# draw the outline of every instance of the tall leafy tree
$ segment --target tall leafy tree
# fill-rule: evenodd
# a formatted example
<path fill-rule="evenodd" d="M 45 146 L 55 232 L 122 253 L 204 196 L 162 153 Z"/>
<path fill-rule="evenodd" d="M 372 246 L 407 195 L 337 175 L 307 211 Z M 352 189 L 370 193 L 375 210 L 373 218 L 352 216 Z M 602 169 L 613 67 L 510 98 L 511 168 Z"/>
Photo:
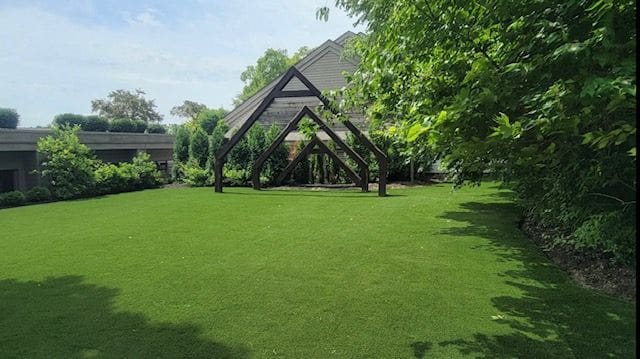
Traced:
<path fill-rule="evenodd" d="M 188 119 L 193 119 L 202 111 L 208 108 L 206 105 L 196 102 L 188 100 L 185 100 L 182 105 L 175 106 L 171 109 L 170 114 L 177 117 Z"/>
<path fill-rule="evenodd" d="M 189 156 L 190 160 L 198 164 L 199 167 L 203 169 L 206 168 L 208 160 L 209 154 L 209 139 L 206 132 L 201 128 L 198 127 L 192 132 L 190 140 L 189 149 Z"/>
<path fill-rule="evenodd" d="M 221 119 L 225 117 L 228 111 L 223 108 L 213 109 L 205 108 L 198 113 L 192 120 L 187 123 L 188 126 L 192 128 L 199 127 L 205 130 L 206 134 L 212 134 Z"/>
<path fill-rule="evenodd" d="M 144 98 L 146 94 L 142 89 L 137 89 L 132 92 L 127 90 L 120 89 L 110 92 L 106 99 L 97 99 L 91 101 L 92 111 L 103 117 L 110 119 L 125 119 L 140 120 L 149 123 L 158 123 L 163 120 L 163 116 L 157 112 L 155 101 Z"/>
<path fill-rule="evenodd" d="M 369 35 L 356 39 L 353 49 L 361 59 L 361 66 L 350 78 L 348 87 L 341 97 L 346 107 L 365 108 L 374 128 L 404 135 L 408 146 L 433 148 L 441 153 L 457 184 L 479 181 L 488 170 L 512 182 L 520 201 L 529 216 L 539 222 L 561 229 L 574 245 L 603 251 L 622 261 L 631 261 L 635 252 L 636 80 L 636 56 L 635 2 L 630 0 L 571 0 L 559 2 L 550 0 L 434 1 L 337 0 L 336 4 L 367 26 Z M 329 15 L 325 9 L 317 13 L 321 19 Z"/>
<path fill-rule="evenodd" d="M 253 95 L 285 72 L 288 68 L 296 63 L 311 50 L 307 47 L 300 47 L 290 58 L 285 49 L 277 49 L 268 48 L 265 52 L 257 61 L 255 65 L 249 65 L 241 75 L 241 79 L 245 84 L 242 91 L 234 100 L 234 104 L 239 104 Z"/>
<path fill-rule="evenodd" d="M 15 109 L 5 108 L 0 108 L 0 128 L 10 128 L 14 129 L 17 127 L 19 120 L 19 115 Z"/>

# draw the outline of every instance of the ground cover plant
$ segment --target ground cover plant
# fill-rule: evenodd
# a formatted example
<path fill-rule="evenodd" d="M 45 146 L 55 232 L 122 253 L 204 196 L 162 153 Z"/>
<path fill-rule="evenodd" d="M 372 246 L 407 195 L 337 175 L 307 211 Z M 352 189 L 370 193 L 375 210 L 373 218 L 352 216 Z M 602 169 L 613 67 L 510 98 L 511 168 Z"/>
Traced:
<path fill-rule="evenodd" d="M 516 227 L 520 216 L 507 191 L 486 184 L 453 192 L 449 185 L 393 190 L 387 199 L 352 191 L 255 191 L 244 188 L 230 188 L 218 195 L 209 188 L 168 188 L 0 210 L 0 357 L 93 357 L 312 358 L 444 358 L 467 357 L 496 358 L 625 358 L 635 356 L 635 306 L 576 286 L 566 274 L 550 263 Z"/>

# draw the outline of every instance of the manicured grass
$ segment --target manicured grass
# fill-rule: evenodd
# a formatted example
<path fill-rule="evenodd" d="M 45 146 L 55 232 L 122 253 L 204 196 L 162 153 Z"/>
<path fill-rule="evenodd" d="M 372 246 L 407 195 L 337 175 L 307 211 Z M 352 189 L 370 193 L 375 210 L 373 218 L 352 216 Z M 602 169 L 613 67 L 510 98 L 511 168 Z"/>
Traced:
<path fill-rule="evenodd" d="M 354 192 L 262 191 L 229 188 L 222 196 L 209 189 L 160 189 L 93 199 L 0 210 L 0 358 L 116 358 L 195 357 L 272 358 L 449 358 L 458 357 L 507 358 L 579 358 L 634 357 L 635 347 L 635 306 L 575 286 L 567 276 L 548 261 L 517 229 L 518 212 L 509 199 L 509 193 L 491 184 L 454 192 L 446 185 L 390 191 L 388 199 Z"/>

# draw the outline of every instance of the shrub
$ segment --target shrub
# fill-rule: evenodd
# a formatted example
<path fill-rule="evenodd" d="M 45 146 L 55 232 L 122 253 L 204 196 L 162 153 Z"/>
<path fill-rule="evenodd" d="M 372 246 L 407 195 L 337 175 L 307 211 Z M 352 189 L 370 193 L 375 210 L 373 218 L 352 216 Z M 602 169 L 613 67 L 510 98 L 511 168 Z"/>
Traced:
<path fill-rule="evenodd" d="M 218 109 L 205 109 L 199 112 L 193 120 L 194 125 L 193 128 L 198 127 L 202 128 L 208 135 L 212 134 L 222 118 L 226 115 L 227 111 L 222 108 Z"/>
<path fill-rule="evenodd" d="M 78 126 L 82 127 L 85 125 L 86 119 L 83 115 L 77 114 L 67 113 L 63 113 L 65 114 L 60 114 L 55 116 L 53 122 L 54 127 L 63 127 L 70 126 L 68 127 Z"/>
<path fill-rule="evenodd" d="M 84 124 L 81 125 L 81 129 L 84 131 L 102 132 L 106 132 L 109 128 L 109 124 L 108 120 L 102 117 L 94 115 L 86 116 Z"/>
<path fill-rule="evenodd" d="M 225 168 L 224 171 L 225 182 L 231 186 L 247 186 L 250 178 L 250 172 L 244 169 Z"/>
<path fill-rule="evenodd" d="M 14 129 L 17 127 L 19 120 L 19 115 L 15 109 L 5 108 L 0 108 L 0 128 L 7 128 Z"/>
<path fill-rule="evenodd" d="M 25 193 L 26 197 L 26 201 L 34 203 L 40 202 L 47 201 L 51 198 L 51 193 L 49 189 L 45 187 L 39 186 L 37 186 L 30 189 Z"/>
<path fill-rule="evenodd" d="M 212 169 L 214 166 L 216 153 L 220 148 L 224 142 L 225 138 L 225 135 L 228 130 L 228 126 L 224 120 L 219 120 L 210 138 L 209 149 L 209 164 Z"/>
<path fill-rule="evenodd" d="M 147 133 L 164 134 L 167 132 L 165 126 L 158 124 L 152 124 L 148 126 L 146 130 Z"/>
<path fill-rule="evenodd" d="M 196 161 L 190 160 L 187 164 L 183 164 L 181 169 L 184 177 L 182 178 L 187 185 L 195 187 L 201 187 L 210 184 L 211 177 L 209 172 L 206 168 L 202 168 Z"/>
<path fill-rule="evenodd" d="M 181 170 L 181 165 L 186 163 L 189 159 L 189 155 L 190 133 L 188 129 L 184 126 L 179 126 L 176 131 L 176 138 L 174 144 L 174 155 L 173 153 L 174 161 L 172 171 L 172 176 L 174 180 L 178 180 L 182 177 Z"/>
<path fill-rule="evenodd" d="M 25 195 L 22 192 L 18 191 L 5 192 L 7 193 L 0 194 L 0 206 L 12 207 L 24 205 L 26 201 Z"/>
<path fill-rule="evenodd" d="M 266 164 L 266 173 L 270 182 L 274 182 L 277 177 L 288 164 L 289 152 L 289 147 L 283 142 L 271 155 L 268 160 Z M 267 132 L 266 137 L 266 146 L 270 146 L 274 141 L 281 131 L 279 127 L 278 127 L 274 122 Z"/>
<path fill-rule="evenodd" d="M 115 119 L 110 121 L 109 130 L 110 132 L 131 133 L 142 133 L 146 130 L 147 126 L 145 122 L 141 120 L 121 119 Z"/>
<path fill-rule="evenodd" d="M 202 168 L 206 168 L 209 152 L 209 140 L 207 135 L 205 131 L 201 128 L 197 126 L 191 135 L 189 147 L 189 160 L 194 161 Z"/>
<path fill-rule="evenodd" d="M 125 162 L 118 164 L 103 164 L 94 171 L 97 193 L 102 194 L 116 193 L 156 187 L 162 183 L 162 178 L 160 173 L 157 169 L 155 163 L 150 160 L 150 156 L 145 153 L 141 153 L 134 157 L 132 162 Z"/>
<path fill-rule="evenodd" d="M 42 156 L 42 169 L 41 174 L 56 198 L 65 199 L 86 195 L 93 189 L 94 181 L 94 170 L 99 162 L 94 159 L 94 155 L 88 147 L 80 142 L 77 135 L 78 127 L 65 127 L 61 128 L 54 128 L 54 133 L 39 140 L 36 148 Z"/>

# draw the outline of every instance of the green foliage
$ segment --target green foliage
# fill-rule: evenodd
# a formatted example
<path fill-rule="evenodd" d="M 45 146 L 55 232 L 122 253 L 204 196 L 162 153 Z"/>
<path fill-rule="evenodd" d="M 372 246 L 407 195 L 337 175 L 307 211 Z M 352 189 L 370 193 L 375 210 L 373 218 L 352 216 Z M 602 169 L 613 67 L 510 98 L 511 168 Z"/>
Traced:
<path fill-rule="evenodd" d="M 109 124 L 109 132 L 136 133 L 144 133 L 147 128 L 147 123 L 141 120 L 125 119 L 112 119 Z"/>
<path fill-rule="evenodd" d="M 289 161 L 289 148 L 284 142 L 275 149 L 267 161 L 263 173 L 267 177 L 269 182 L 273 183 L 277 177 L 284 169 L 287 165 Z M 281 131 L 279 127 L 274 122 L 270 127 L 266 134 L 266 147 L 270 146 L 274 141 Z"/>
<path fill-rule="evenodd" d="M 160 124 L 150 124 L 146 129 L 146 133 L 161 134 L 165 134 L 167 131 L 166 127 Z"/>
<path fill-rule="evenodd" d="M 26 203 L 26 197 L 22 192 L 18 191 L 11 191 L 4 193 L 0 193 L 0 207 L 12 207 L 21 206 Z"/>
<path fill-rule="evenodd" d="M 265 52 L 257 61 L 255 65 L 248 66 L 245 71 L 241 74 L 241 79 L 245 84 L 241 93 L 234 100 L 234 104 L 238 105 L 256 93 L 261 89 L 280 76 L 290 67 L 296 63 L 311 50 L 307 47 L 302 47 L 289 58 L 286 49 L 277 49 L 268 48 Z"/>
<path fill-rule="evenodd" d="M 215 160 L 215 156 L 217 152 L 223 144 L 225 139 L 225 135 L 229 128 L 225 121 L 221 119 L 218 122 L 213 132 L 210 137 L 209 152 L 210 150 L 209 157 L 209 165 L 212 169 Z"/>
<path fill-rule="evenodd" d="M 7 128 L 14 129 L 17 127 L 19 120 L 19 115 L 15 109 L 5 108 L 0 108 L 0 128 Z"/>
<path fill-rule="evenodd" d="M 84 117 L 84 123 L 80 124 L 83 131 L 105 132 L 109 130 L 109 124 L 108 120 L 102 117 L 94 115 Z"/>
<path fill-rule="evenodd" d="M 207 168 L 207 164 L 209 155 L 209 139 L 206 132 L 202 128 L 198 127 L 192 132 L 190 139 L 189 150 L 189 159 L 194 162 L 198 164 L 202 168 Z"/>
<path fill-rule="evenodd" d="M 229 153 L 228 158 L 228 169 L 235 170 L 230 172 L 234 177 L 234 185 L 248 185 L 252 169 L 256 160 L 264 151 L 268 145 L 266 142 L 266 134 L 264 129 L 260 123 L 255 123 L 246 134 Z"/>
<path fill-rule="evenodd" d="M 201 111 L 194 117 L 192 121 L 188 122 L 187 124 L 192 130 L 198 127 L 202 128 L 207 134 L 212 134 L 220 120 L 222 120 L 227 113 L 227 111 L 223 108 L 219 108 L 217 109 L 205 109 Z"/>
<path fill-rule="evenodd" d="M 55 116 L 52 123 L 54 127 L 60 127 L 71 126 L 69 127 L 77 126 L 84 127 L 86 120 L 85 116 L 79 114 L 66 113 L 60 114 Z"/>
<path fill-rule="evenodd" d="M 101 164 L 95 171 L 96 192 L 102 194 L 110 194 L 157 187 L 162 183 L 162 177 L 155 164 L 147 153 L 140 153 L 130 162 L 124 162 L 117 164 Z"/>
<path fill-rule="evenodd" d="M 103 117 L 110 119 L 108 120 L 119 119 L 131 119 L 145 122 L 146 123 L 158 123 L 162 121 L 163 117 L 157 112 L 154 100 L 149 100 L 145 98 L 146 93 L 139 89 L 134 90 L 133 92 L 121 89 L 109 93 L 106 99 L 97 99 L 91 101 L 92 111 Z"/>
<path fill-rule="evenodd" d="M 186 163 L 189 158 L 190 132 L 186 127 L 180 126 L 177 130 L 176 135 L 176 139 L 174 145 L 174 161 L 181 163 Z"/>
<path fill-rule="evenodd" d="M 42 157 L 41 174 L 55 198 L 66 199 L 86 195 L 93 189 L 94 183 L 93 172 L 97 164 L 91 151 L 88 147 L 80 142 L 77 135 L 78 127 L 66 127 L 62 128 L 54 128 L 54 133 L 39 140 L 36 147 Z"/>
<path fill-rule="evenodd" d="M 198 162 L 194 160 L 191 160 L 187 163 L 181 165 L 181 170 L 183 174 L 183 181 L 188 185 L 194 187 L 202 187 L 210 184 L 211 178 L 211 171 L 204 167 L 200 166 Z"/>
<path fill-rule="evenodd" d="M 292 176 L 294 182 L 298 184 L 306 184 L 310 182 L 310 163 L 308 157 L 301 160 L 296 166 L 293 171 Z M 305 141 L 301 141 L 296 144 L 295 149 L 295 153 L 294 158 L 299 154 L 306 145 Z"/>
<path fill-rule="evenodd" d="M 557 227 L 568 234 L 571 242 L 580 247 L 584 242 L 625 262 L 633 262 L 636 241 L 610 238 L 607 233 L 636 234 L 635 221 L 618 219 L 635 213 L 636 121 L 636 36 L 635 23 L 636 3 L 630 0 L 570 1 L 495 1 L 490 3 L 437 1 L 336 0 L 336 4 L 369 28 L 369 34 L 356 39 L 351 50 L 361 58 L 361 66 L 348 80 L 348 85 L 341 97 L 342 110 L 365 108 L 374 128 L 387 131 L 394 126 L 405 134 L 408 149 L 431 148 L 442 155 L 456 185 L 479 182 L 487 172 L 513 183 L 520 202 L 528 214 L 544 224 Z M 317 15 L 327 17 L 325 10 Z"/>
<path fill-rule="evenodd" d="M 25 194 L 27 202 L 35 203 L 40 202 L 47 201 L 51 199 L 51 193 L 49 189 L 45 187 L 39 186 L 30 188 Z"/>
<path fill-rule="evenodd" d="M 229 168 L 225 168 L 224 171 L 225 184 L 231 186 L 247 186 L 250 180 L 251 172 L 245 169 Z"/>
<path fill-rule="evenodd" d="M 182 105 L 173 107 L 170 112 L 171 115 L 178 117 L 190 119 L 194 119 L 199 113 L 207 109 L 206 105 L 193 101 L 185 100 Z"/>

